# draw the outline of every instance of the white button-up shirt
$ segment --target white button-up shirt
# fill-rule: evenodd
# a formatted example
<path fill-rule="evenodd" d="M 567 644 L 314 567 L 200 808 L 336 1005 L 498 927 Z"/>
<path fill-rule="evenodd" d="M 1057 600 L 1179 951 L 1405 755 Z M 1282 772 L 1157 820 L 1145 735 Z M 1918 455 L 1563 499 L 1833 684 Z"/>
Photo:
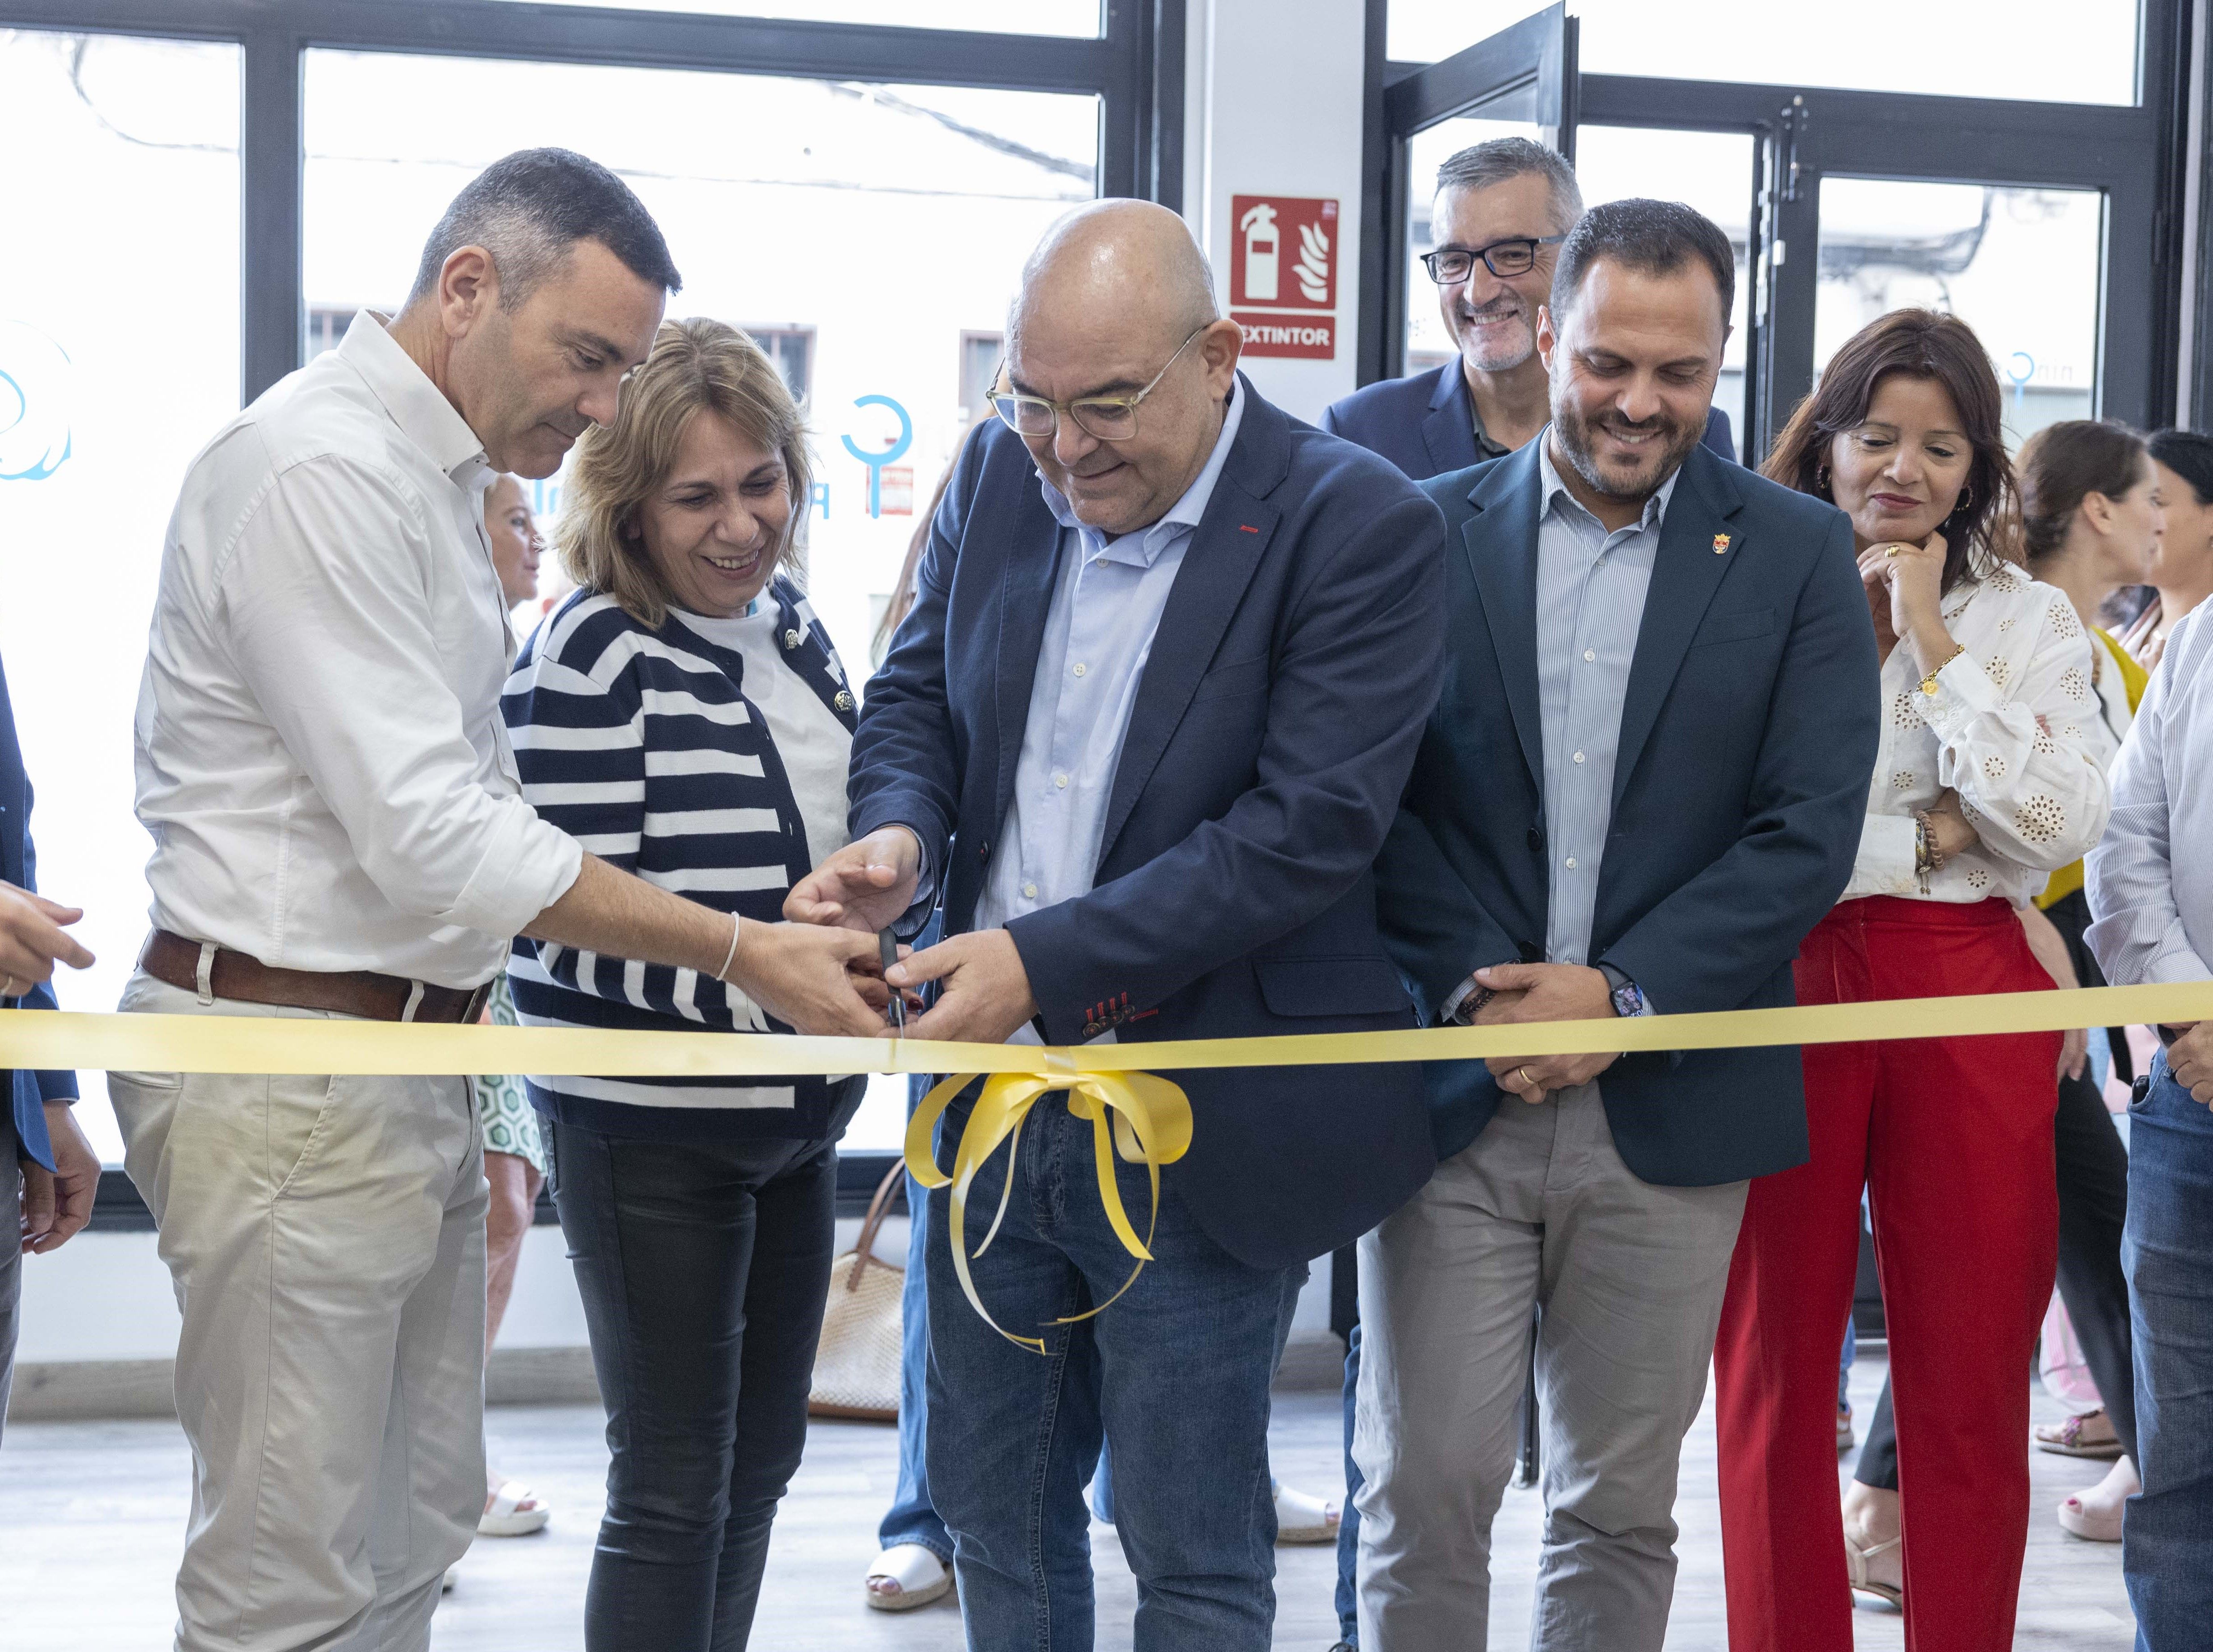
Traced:
<path fill-rule="evenodd" d="M 2088 893 L 2094 917 L 2087 938 L 2108 981 L 2116 985 L 2201 980 L 2213 974 L 2213 602 L 2186 614 L 2172 632 L 2113 771 L 2113 809 L 2107 832 L 2087 858 Z"/>
<path fill-rule="evenodd" d="M 454 988 L 472 988 L 500 972 L 511 936 L 575 882 L 582 851 L 524 802 L 497 703 L 515 648 L 480 511 L 492 475 L 470 426 L 369 312 L 362 313 L 340 345 L 273 387 L 221 432 L 191 466 L 168 533 L 135 725 L 138 815 L 155 842 L 148 873 L 156 926 L 247 954 L 272 966 L 321 972 L 371 970 Z"/>
<path fill-rule="evenodd" d="M 1979 580 L 1964 582 L 1941 603 L 1945 627 L 1965 650 L 1938 671 L 1934 697 L 1920 692 L 1922 674 L 1910 645 L 1900 640 L 1882 667 L 1884 718 L 1861 845 L 1844 899 L 1887 895 L 1966 904 L 1996 896 L 2021 906 L 2043 889 L 2051 873 L 2073 862 L 2097 840 L 2111 808 L 2106 771 L 2114 747 L 2093 681 L 2092 644 L 2068 596 L 2009 566 L 2000 566 Z M 1916 874 L 1916 813 L 1931 808 L 1946 788 L 1956 791 L 1979 840 L 1930 875 L 1924 892 Z"/>

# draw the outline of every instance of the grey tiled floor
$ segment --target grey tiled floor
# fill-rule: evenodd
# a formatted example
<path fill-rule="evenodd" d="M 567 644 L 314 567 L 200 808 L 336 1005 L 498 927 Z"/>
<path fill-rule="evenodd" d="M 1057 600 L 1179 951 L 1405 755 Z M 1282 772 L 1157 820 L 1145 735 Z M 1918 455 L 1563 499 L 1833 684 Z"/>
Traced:
<path fill-rule="evenodd" d="M 21 1424 L 8 1430 L 0 1465 L 0 1645 L 83 1652 L 150 1652 L 168 1643 L 170 1582 L 186 1514 L 188 1458 L 174 1423 L 121 1423 Z M 861 1604 L 858 1584 L 895 1472 L 895 1436 L 881 1425 L 816 1423 L 805 1461 L 780 1515 L 754 1645 L 764 1649 L 947 1652 L 962 1644 L 957 1612 L 948 1602 L 903 1616 L 871 1612 Z M 479 1543 L 438 1616 L 436 1652 L 571 1652 L 581 1648 L 580 1608 L 605 1460 L 595 1409 L 550 1407 L 496 1410 L 491 1429 L 497 1462 L 538 1486 L 559 1510 L 552 1528 L 537 1538 Z M 2116 1548 L 2080 1543 L 2059 1533 L 2049 1511 L 2067 1491 L 2094 1483 L 2104 1466 L 2032 1453 L 2034 1497 L 2017 1647 L 2077 1652 L 2125 1652 L 2132 1637 Z M 1669 1652 L 1718 1652 L 1725 1646 L 1710 1411 L 1687 1442 L 1680 1507 L 1682 1564 Z M 1296 1392 L 1278 1396 L 1273 1448 L 1277 1472 L 1296 1485 L 1332 1496 L 1341 1484 L 1335 1396 Z M 1539 1510 L 1534 1493 L 1514 1491 L 1499 1516 L 1492 1647 L 1525 1647 Z M 1277 1647 L 1320 1652 L 1334 1639 L 1330 1550 L 1280 1550 Z M 1134 1590 L 1109 1527 L 1094 1528 L 1103 1652 L 1127 1647 Z M 1902 1648 L 1902 1620 L 1887 1611 L 1862 1607 L 1854 1617 L 1861 1649 Z M 1861 1417 L 1869 1413 L 1883 1369 L 1879 1356 L 1860 1361 L 1855 1383 Z M 2039 1419 L 2058 1417 L 2059 1408 L 2039 1394 Z"/>

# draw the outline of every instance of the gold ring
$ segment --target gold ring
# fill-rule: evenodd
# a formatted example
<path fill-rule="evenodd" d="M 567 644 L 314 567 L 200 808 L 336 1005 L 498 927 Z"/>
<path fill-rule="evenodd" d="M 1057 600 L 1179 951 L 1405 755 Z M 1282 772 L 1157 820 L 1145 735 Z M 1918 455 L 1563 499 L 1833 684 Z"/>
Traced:
<path fill-rule="evenodd" d="M 13 997 L 18 996 L 15 988 L 15 979 L 11 973 L 5 976 L 5 985 L 0 987 L 0 997 Z"/>
<path fill-rule="evenodd" d="M 1523 1064 L 1517 1069 L 1518 1075 L 1528 1088 L 1539 1088 L 1536 1081 L 1531 1077 L 1527 1065 Z"/>
<path fill-rule="evenodd" d="M 1899 544 L 1894 542 L 1886 546 L 1885 553 L 1887 558 L 1894 558 L 1904 547 Z"/>

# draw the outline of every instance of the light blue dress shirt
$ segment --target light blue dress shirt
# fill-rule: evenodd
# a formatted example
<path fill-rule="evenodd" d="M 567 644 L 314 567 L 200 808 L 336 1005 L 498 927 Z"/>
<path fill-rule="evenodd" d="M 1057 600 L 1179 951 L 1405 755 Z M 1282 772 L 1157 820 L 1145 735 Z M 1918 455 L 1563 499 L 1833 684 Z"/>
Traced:
<path fill-rule="evenodd" d="M 1589 965 L 1598 879 L 1609 831 L 1623 707 L 1666 511 L 1680 471 L 1649 499 L 1638 523 L 1611 533 L 1570 495 L 1549 457 L 1549 429 L 1537 437 L 1543 502 L 1539 522 L 1535 625 L 1544 763 L 1543 791 L 1550 878 L 1546 954 L 1555 963 Z"/>
<path fill-rule="evenodd" d="M 2213 857 L 2204 847 L 2213 841 L 2213 603 L 2205 603 L 2176 624 L 2112 771 L 2111 816 L 2103 838 L 2087 856 L 2087 895 L 2094 917 L 2086 937 L 2108 981 L 2115 986 L 2203 980 L 2213 974 Z M 2185 856 L 2179 849 L 2194 843 L 2200 847 Z"/>
<path fill-rule="evenodd" d="M 1062 529 L 1060 568 L 1044 629 L 1010 802 L 973 921 L 976 930 L 1002 927 L 1012 918 L 1083 895 L 1093 888 L 1113 781 L 1135 699 L 1157 628 L 1193 532 L 1203 516 L 1241 423 L 1242 398 L 1233 393 L 1222 430 L 1205 465 L 1182 497 L 1153 525 L 1110 539 L 1078 521 L 1064 494 L 1039 477 L 1041 494 Z M 1034 1040 L 1027 1027 L 1016 1041 Z"/>

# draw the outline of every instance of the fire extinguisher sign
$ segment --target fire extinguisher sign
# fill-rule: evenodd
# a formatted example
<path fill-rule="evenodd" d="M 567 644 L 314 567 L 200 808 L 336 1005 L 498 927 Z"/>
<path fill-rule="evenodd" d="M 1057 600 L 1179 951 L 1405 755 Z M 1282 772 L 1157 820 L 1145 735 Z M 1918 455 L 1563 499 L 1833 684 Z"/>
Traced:
<path fill-rule="evenodd" d="M 1243 351 L 1249 356 L 1332 360 L 1336 354 L 1336 308 L 1340 254 L 1337 199 L 1235 195 L 1232 201 L 1230 314 L 1244 331 Z"/>

